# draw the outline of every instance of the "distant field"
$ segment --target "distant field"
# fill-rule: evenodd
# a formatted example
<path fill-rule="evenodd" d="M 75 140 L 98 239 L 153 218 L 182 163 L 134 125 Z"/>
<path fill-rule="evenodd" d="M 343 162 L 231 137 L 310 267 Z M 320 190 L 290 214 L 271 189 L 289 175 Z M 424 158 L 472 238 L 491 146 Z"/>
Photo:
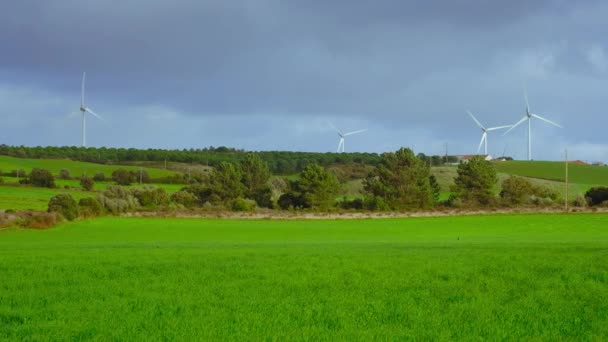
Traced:
<path fill-rule="evenodd" d="M 67 169 L 73 177 L 78 177 L 84 174 L 91 176 L 98 172 L 103 172 L 108 178 L 113 171 L 118 169 L 139 170 L 140 168 L 136 166 L 110 165 L 74 161 L 66 159 L 31 159 L 17 158 L 5 156 L 0 156 L 0 170 L 5 173 L 15 170 L 22 169 L 29 173 L 32 168 L 40 168 L 47 169 L 56 176 L 61 169 Z M 148 173 L 151 178 L 155 178 L 166 177 L 175 173 L 172 171 L 155 168 L 144 168 Z"/>
<path fill-rule="evenodd" d="M 608 340 L 608 215 L 579 215 L 528 215 L 329 221 L 270 221 L 108 218 L 69 223 L 47 231 L 20 230 L 0 231 L 0 340 L 409 340 Z"/>
<path fill-rule="evenodd" d="M 0 185 L 0 209 L 27 210 L 31 210 L 46 211 L 48 207 L 48 203 L 51 197 L 60 193 L 69 193 L 77 200 L 84 197 L 94 197 L 98 195 L 94 193 L 75 190 L 55 189 L 41 188 L 25 186 L 12 186 Z"/>
<path fill-rule="evenodd" d="M 52 196 L 61 193 L 68 193 L 78 200 L 83 197 L 94 197 L 98 196 L 98 191 L 102 191 L 106 189 L 108 185 L 115 183 L 110 182 L 99 182 L 95 184 L 95 188 L 93 192 L 87 192 L 80 190 L 80 185 L 78 180 L 56 180 L 56 184 L 58 188 L 52 189 L 27 186 L 21 186 L 8 184 L 0 185 L 0 209 L 27 210 L 38 210 L 43 211 L 47 210 L 49 201 Z M 179 190 L 185 185 L 181 184 L 149 184 L 147 185 L 163 188 L 170 194 Z M 18 179 L 11 177 L 3 177 L 6 183 L 15 181 Z M 129 188 L 139 187 L 139 184 L 135 184 L 128 187 Z M 64 186 L 73 187 L 65 190 Z"/>
<path fill-rule="evenodd" d="M 504 162 L 495 162 L 494 164 L 498 172 L 516 175 L 549 180 L 559 181 L 563 182 L 565 178 L 565 165 L 563 162 L 527 161 L 508 161 Z M 608 167 L 573 164 L 569 163 L 569 181 L 573 183 L 589 185 L 608 185 Z"/>

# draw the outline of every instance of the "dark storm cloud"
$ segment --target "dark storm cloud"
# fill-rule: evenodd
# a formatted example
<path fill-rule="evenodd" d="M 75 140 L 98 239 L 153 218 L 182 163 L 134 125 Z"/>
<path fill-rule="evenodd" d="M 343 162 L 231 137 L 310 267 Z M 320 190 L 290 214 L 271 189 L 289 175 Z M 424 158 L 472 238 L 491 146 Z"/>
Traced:
<path fill-rule="evenodd" d="M 517 120 L 522 109 L 521 83 L 527 80 L 536 105 L 575 130 L 562 138 L 571 141 L 582 140 L 583 123 L 567 117 L 578 106 L 572 98 L 585 98 L 590 107 L 580 117 L 597 121 L 602 99 L 589 94 L 606 85 L 606 61 L 603 33 L 608 6 L 600 1 L 407 1 L 273 1 L 21 1 L 0 4 L 0 70 L 1 84 L 8 88 L 29 89 L 77 102 L 80 72 L 88 71 L 90 92 L 99 109 L 137 119 L 155 111 L 177 113 L 172 118 L 176 127 L 192 119 L 229 120 L 226 115 L 234 116 L 249 129 L 275 128 L 275 136 L 288 139 L 287 128 L 267 123 L 292 116 L 293 122 L 331 118 L 374 127 L 383 135 L 368 134 L 367 144 L 350 146 L 379 151 L 386 147 L 368 147 L 376 137 L 393 136 L 396 140 L 424 130 L 426 137 L 417 136 L 418 142 L 391 142 L 387 145 L 427 145 L 439 139 L 454 141 L 454 145 L 476 146 L 476 130 L 462 113 L 470 107 L 492 125 Z M 247 146 L 249 133 L 244 129 L 238 135 Z M 255 148 L 272 148 L 276 140 Z M 603 143 L 585 136 L 585 143 Z M 219 143 L 230 144 L 230 139 L 222 140 L 217 129 Z M 319 144 L 310 149 L 323 149 Z M 133 144 L 121 138 L 123 144 Z"/>

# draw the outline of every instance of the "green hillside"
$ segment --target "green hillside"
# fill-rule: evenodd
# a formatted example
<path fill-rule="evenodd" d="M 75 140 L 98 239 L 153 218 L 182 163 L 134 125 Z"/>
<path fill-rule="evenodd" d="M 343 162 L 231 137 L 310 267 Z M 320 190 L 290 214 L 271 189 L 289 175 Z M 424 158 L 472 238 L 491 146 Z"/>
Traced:
<path fill-rule="evenodd" d="M 564 181 L 565 171 L 565 164 L 561 162 L 535 161 L 507 161 L 505 162 L 495 162 L 494 164 L 498 172 L 534 178 L 558 181 Z M 569 163 L 569 181 L 572 183 L 594 185 L 608 185 L 608 167 L 604 167 L 587 165 L 582 165 Z"/>
<path fill-rule="evenodd" d="M 39 168 L 46 169 L 57 175 L 61 169 L 68 169 L 71 175 L 76 177 L 85 174 L 91 176 L 99 172 L 103 172 L 106 176 L 110 176 L 113 171 L 120 168 L 131 170 L 139 170 L 141 167 L 133 166 L 98 164 L 85 162 L 74 161 L 67 159 L 33 159 L 19 158 L 4 156 L 0 156 L 0 171 L 7 173 L 13 170 L 17 170 L 22 169 L 29 173 L 32 168 Z M 175 172 L 157 168 L 142 168 L 146 170 L 151 178 L 159 178 L 169 176 L 175 174 Z"/>

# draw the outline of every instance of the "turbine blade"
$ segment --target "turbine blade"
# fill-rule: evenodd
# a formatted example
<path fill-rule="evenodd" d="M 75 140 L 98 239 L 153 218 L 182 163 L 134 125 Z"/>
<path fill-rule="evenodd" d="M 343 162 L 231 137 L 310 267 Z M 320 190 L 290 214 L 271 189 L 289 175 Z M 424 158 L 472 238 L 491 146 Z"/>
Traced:
<path fill-rule="evenodd" d="M 83 75 L 81 89 L 81 107 L 84 107 L 85 99 L 85 86 L 86 72 L 83 72 Z"/>
<path fill-rule="evenodd" d="M 367 129 L 362 129 L 364 130 L 360 130 L 347 133 L 343 134 L 343 136 L 347 136 L 363 132 L 367 131 Z"/>
<path fill-rule="evenodd" d="M 328 123 L 330 126 L 331 127 L 341 136 L 343 136 L 342 132 L 335 127 L 329 120 Z"/>
<path fill-rule="evenodd" d="M 484 132 L 482 135 L 482 137 L 480 143 L 478 147 L 477 153 L 479 154 L 480 151 L 484 141 L 486 138 L 487 133 Z"/>
<path fill-rule="evenodd" d="M 525 84 L 525 82 L 523 87 L 524 89 L 524 95 L 526 106 L 527 112 L 531 111 L 530 110 L 529 101 L 528 102 L 527 88 Z"/>
<path fill-rule="evenodd" d="M 564 128 L 562 126 L 552 121 L 542 117 L 536 114 L 530 114 L 534 117 L 541 120 L 553 125 L 560 128 Z"/>
<path fill-rule="evenodd" d="M 86 106 L 85 111 L 91 114 L 100 120 L 103 120 L 103 118 L 91 110 L 91 109 L 87 107 Z"/>
<path fill-rule="evenodd" d="M 484 127 L 477 119 L 473 114 L 472 112 L 467 110 L 468 113 L 475 122 L 481 129 L 485 129 Z"/>
<path fill-rule="evenodd" d="M 509 133 L 509 132 L 527 120 L 529 118 L 526 116 L 519 121 L 515 124 L 502 135 L 505 135 Z"/>
<path fill-rule="evenodd" d="M 512 125 L 508 125 L 506 126 L 501 126 L 489 128 L 485 131 L 491 131 L 503 129 L 512 127 Z"/>

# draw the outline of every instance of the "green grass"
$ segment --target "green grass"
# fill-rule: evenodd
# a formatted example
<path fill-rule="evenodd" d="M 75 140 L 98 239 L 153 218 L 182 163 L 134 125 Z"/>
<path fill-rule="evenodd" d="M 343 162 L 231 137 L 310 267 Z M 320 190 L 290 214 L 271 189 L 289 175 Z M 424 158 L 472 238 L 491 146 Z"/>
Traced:
<path fill-rule="evenodd" d="M 47 169 L 56 176 L 61 169 L 67 169 L 73 177 L 77 177 L 86 174 L 92 177 L 95 173 L 102 172 L 109 178 L 112 172 L 119 169 L 135 170 L 139 172 L 140 168 L 136 166 L 112 165 L 90 163 L 74 161 L 66 159 L 33 159 L 17 158 L 5 156 L 0 156 L 0 170 L 5 173 L 15 170 L 24 169 L 28 174 L 32 168 L 38 168 Z M 175 173 L 168 170 L 153 168 L 144 168 L 148 173 L 151 178 L 159 178 L 169 176 Z"/>
<path fill-rule="evenodd" d="M 0 185 L 0 209 L 29 210 L 46 211 L 48 207 L 48 203 L 51 197 L 60 193 L 69 193 L 77 200 L 84 197 L 95 197 L 96 193 L 80 191 L 81 190 L 69 190 L 58 188 L 54 189 L 25 186 L 14 186 Z"/>
<path fill-rule="evenodd" d="M 565 164 L 561 162 L 535 161 L 508 161 L 504 162 L 495 162 L 494 164 L 498 172 L 529 177 L 563 182 L 565 178 Z M 608 167 L 604 167 L 587 165 L 582 165 L 569 163 L 569 181 L 573 183 L 589 185 L 608 185 Z"/>
<path fill-rule="evenodd" d="M 605 340 L 608 336 L 608 215 L 531 215 L 336 221 L 261 221 L 109 218 L 70 223 L 47 231 L 15 230 L 0 233 L 0 340 L 78 340 L 87 339 L 116 340 L 400 340 L 404 339 L 479 340 Z"/>
<path fill-rule="evenodd" d="M 0 209 L 27 210 L 34 210 L 43 211 L 47 210 L 49 201 L 52 196 L 61 193 L 66 193 L 70 194 L 77 200 L 84 197 L 97 197 L 98 193 L 106 189 L 108 185 L 115 184 L 111 182 L 97 182 L 93 192 L 86 192 L 80 189 L 80 183 L 76 180 L 56 180 L 56 184 L 57 188 L 52 189 L 18 185 L 12 183 L 0 185 Z M 186 186 L 182 184 L 148 184 L 148 185 L 165 189 L 169 195 Z M 138 184 L 134 184 L 126 188 L 135 188 L 141 186 Z M 65 185 L 73 188 L 65 189 Z"/>

